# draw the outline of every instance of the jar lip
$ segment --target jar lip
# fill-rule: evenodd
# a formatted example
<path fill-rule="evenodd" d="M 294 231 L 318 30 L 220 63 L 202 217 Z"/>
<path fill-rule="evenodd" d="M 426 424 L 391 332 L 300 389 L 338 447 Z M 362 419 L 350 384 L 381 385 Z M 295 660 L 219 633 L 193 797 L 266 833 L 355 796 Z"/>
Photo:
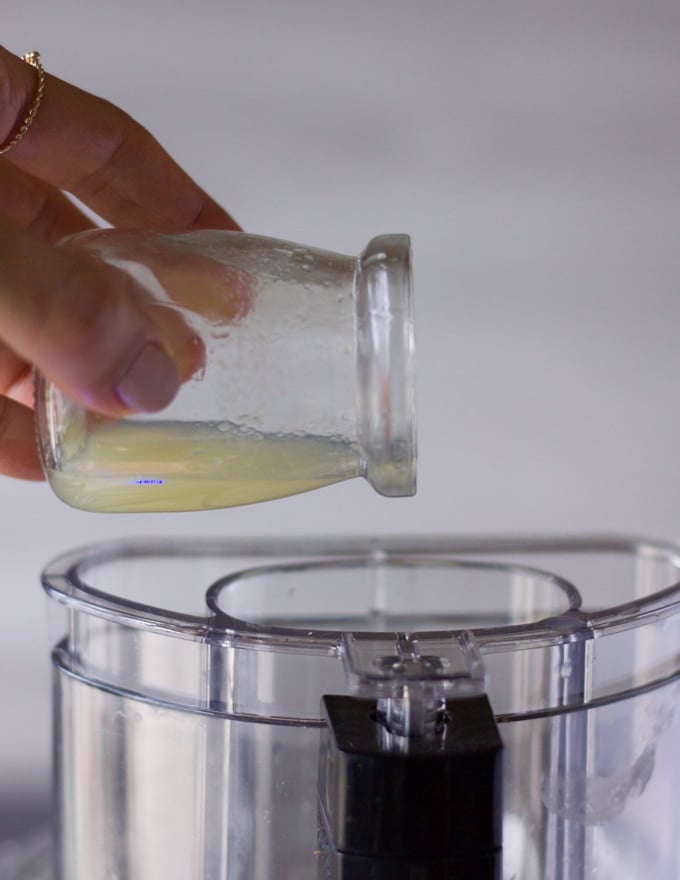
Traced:
<path fill-rule="evenodd" d="M 417 450 L 416 433 L 414 343 L 414 316 L 411 238 L 404 234 L 388 234 L 373 238 L 357 259 L 354 280 L 357 378 L 357 423 L 359 444 L 365 476 L 378 493 L 390 497 L 415 495 Z"/>

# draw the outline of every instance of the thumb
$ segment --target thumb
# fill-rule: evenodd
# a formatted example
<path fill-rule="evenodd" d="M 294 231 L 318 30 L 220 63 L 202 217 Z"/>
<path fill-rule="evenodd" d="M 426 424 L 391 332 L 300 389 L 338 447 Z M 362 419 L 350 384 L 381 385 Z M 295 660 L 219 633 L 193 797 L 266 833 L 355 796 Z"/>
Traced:
<path fill-rule="evenodd" d="M 161 315 L 149 302 L 148 295 L 129 275 L 80 253 L 51 247 L 0 217 L 0 338 L 18 355 L 34 365 L 71 398 L 89 408 L 114 416 L 130 411 L 149 412 L 160 410 L 169 404 L 200 358 L 200 345 L 195 334 L 177 312 Z"/>

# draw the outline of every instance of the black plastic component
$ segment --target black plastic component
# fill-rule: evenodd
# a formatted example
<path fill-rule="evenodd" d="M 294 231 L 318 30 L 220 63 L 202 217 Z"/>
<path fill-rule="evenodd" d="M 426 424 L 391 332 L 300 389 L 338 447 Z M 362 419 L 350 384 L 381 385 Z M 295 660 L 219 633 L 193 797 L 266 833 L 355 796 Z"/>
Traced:
<path fill-rule="evenodd" d="M 442 859 L 406 858 L 384 858 L 341 853 L 333 848 L 326 839 L 327 828 L 322 828 L 319 837 L 320 861 L 319 880 L 501 880 L 502 872 L 502 853 L 500 849 L 478 854 L 457 856 Z"/>
<path fill-rule="evenodd" d="M 323 703 L 327 725 L 322 737 L 319 774 L 320 848 L 324 854 L 324 872 L 319 876 L 342 880 L 493 880 L 499 877 L 502 815 L 501 738 L 487 697 L 480 696 L 448 701 L 439 731 L 422 737 L 385 738 L 375 700 L 341 696 L 324 696 Z"/>

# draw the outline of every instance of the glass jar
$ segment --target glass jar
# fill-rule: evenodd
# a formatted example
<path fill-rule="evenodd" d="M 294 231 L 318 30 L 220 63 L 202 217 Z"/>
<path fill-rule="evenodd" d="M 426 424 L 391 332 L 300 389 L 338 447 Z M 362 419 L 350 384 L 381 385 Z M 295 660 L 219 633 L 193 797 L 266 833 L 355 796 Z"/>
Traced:
<path fill-rule="evenodd" d="M 63 501 L 77 508 L 103 512 L 172 511 L 227 507 L 290 495 L 361 475 L 383 496 L 413 495 L 416 463 L 410 238 L 404 234 L 375 237 L 357 258 L 243 233 L 205 230 L 172 235 L 140 231 L 99 230 L 70 237 L 63 246 L 82 250 L 133 275 L 167 316 L 176 312 L 196 331 L 201 363 L 168 408 L 156 414 L 132 415 L 118 419 L 88 411 L 39 375 L 36 385 L 36 414 L 41 457 L 50 486 Z"/>

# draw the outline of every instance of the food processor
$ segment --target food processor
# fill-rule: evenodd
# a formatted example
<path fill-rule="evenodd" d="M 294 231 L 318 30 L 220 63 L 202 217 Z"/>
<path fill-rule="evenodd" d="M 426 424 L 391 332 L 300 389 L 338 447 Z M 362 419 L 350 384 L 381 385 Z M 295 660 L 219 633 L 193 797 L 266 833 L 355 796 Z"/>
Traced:
<path fill-rule="evenodd" d="M 52 612 L 54 707 L 54 835 L 42 858 L 12 876 L 39 880 L 384 880 L 595 880 L 680 877 L 680 718 L 680 546 L 619 536 L 525 537 L 375 537 L 359 539 L 135 540 L 107 542 L 64 554 L 48 566 L 43 577 Z"/>

